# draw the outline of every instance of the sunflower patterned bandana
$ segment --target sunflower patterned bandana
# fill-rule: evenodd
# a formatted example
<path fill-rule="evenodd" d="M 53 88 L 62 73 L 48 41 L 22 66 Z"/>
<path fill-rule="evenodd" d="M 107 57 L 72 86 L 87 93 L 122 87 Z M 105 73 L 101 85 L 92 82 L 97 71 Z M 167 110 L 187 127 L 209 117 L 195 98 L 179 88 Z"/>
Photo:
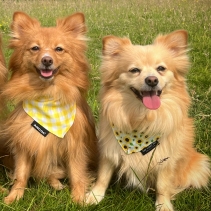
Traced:
<path fill-rule="evenodd" d="M 53 134 L 61 138 L 63 138 L 66 133 L 72 125 L 74 121 L 76 112 L 76 104 L 75 102 L 71 104 L 61 104 L 61 102 L 60 101 L 47 98 L 41 98 L 37 100 L 27 100 L 23 102 L 23 108 L 27 114 L 31 117 L 39 124 L 47 130 Z"/>
<path fill-rule="evenodd" d="M 124 133 L 114 126 L 114 124 L 111 124 L 114 134 L 118 142 L 126 154 L 132 154 L 130 153 L 140 152 L 144 155 L 146 154 L 157 146 L 159 143 L 160 136 L 158 135 L 153 135 L 155 136 L 149 135 L 147 135 L 143 132 L 139 132 L 136 130 L 135 130 L 130 133 Z"/>

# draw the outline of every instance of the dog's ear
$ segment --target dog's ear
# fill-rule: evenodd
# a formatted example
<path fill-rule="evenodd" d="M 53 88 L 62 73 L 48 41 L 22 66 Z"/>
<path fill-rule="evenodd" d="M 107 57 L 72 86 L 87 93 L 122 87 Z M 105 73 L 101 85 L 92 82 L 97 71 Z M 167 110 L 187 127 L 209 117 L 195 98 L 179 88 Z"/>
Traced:
<path fill-rule="evenodd" d="M 103 55 L 110 55 L 114 56 L 119 54 L 124 47 L 128 45 L 131 45 L 131 41 L 127 38 L 121 38 L 111 35 L 107 36 L 106 35 L 103 39 Z"/>
<path fill-rule="evenodd" d="M 13 21 L 11 25 L 12 35 L 13 39 L 19 39 L 25 35 L 28 30 L 32 30 L 33 28 L 41 26 L 40 25 L 40 23 L 35 19 L 33 19 L 25 13 L 23 12 L 15 12 L 13 15 Z"/>
<path fill-rule="evenodd" d="M 189 49 L 188 48 L 188 42 L 187 44 L 188 39 L 188 35 L 187 31 L 183 30 L 178 30 L 163 36 L 161 35 L 157 37 L 154 43 L 159 45 L 161 44 L 163 49 L 163 47 L 165 47 L 169 50 L 170 54 L 168 54 L 172 56 L 172 65 L 174 65 L 176 67 L 174 71 L 175 75 L 175 77 L 178 79 L 182 79 L 183 81 L 183 78 L 187 72 L 189 68 L 190 64 L 189 59 L 187 53 Z"/>
<path fill-rule="evenodd" d="M 162 44 L 164 45 L 173 52 L 174 55 L 179 55 L 183 54 L 187 52 L 187 45 L 188 35 L 187 31 L 183 30 L 178 30 L 166 35 L 161 35 L 156 38 L 154 42 L 156 44 Z"/>
<path fill-rule="evenodd" d="M 57 27 L 61 28 L 64 32 L 69 33 L 71 33 L 77 37 L 85 34 L 87 30 L 85 24 L 85 18 L 83 13 L 76 13 L 74 14 L 69 16 L 65 18 L 57 20 Z"/>

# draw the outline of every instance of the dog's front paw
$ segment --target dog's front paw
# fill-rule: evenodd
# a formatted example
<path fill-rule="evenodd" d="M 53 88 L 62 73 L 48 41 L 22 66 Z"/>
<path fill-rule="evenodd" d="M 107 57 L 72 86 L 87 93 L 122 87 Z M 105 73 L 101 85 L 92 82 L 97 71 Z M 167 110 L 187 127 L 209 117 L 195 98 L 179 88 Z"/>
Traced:
<path fill-rule="evenodd" d="M 3 199 L 5 200 L 3 200 L 5 204 L 10 204 L 14 202 L 14 201 L 18 201 L 19 199 L 23 197 L 24 191 L 22 190 L 14 190 L 16 191 L 11 191 L 8 196 Z"/>
<path fill-rule="evenodd" d="M 164 203 L 165 204 L 160 204 L 156 203 L 156 211 L 174 211 L 173 207 L 171 203 L 166 204 Z"/>
<path fill-rule="evenodd" d="M 54 180 L 56 181 L 49 181 L 50 186 L 54 188 L 56 190 L 61 190 L 65 188 L 65 186 L 61 184 L 62 183 L 58 180 Z"/>
<path fill-rule="evenodd" d="M 91 191 L 86 194 L 86 198 L 85 203 L 88 204 L 97 204 L 104 198 L 104 194 L 97 193 L 92 191 Z"/>
<path fill-rule="evenodd" d="M 3 200 L 5 204 L 9 205 L 10 204 L 14 202 L 12 201 L 16 200 L 10 197 L 5 197 Z"/>

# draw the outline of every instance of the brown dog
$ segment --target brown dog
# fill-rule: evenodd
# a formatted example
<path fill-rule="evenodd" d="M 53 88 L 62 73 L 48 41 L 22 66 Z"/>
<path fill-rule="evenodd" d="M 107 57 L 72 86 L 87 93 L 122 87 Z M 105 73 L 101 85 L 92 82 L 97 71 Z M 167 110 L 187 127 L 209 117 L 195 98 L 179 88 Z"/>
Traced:
<path fill-rule="evenodd" d="M 7 73 L 5 61 L 2 49 L 2 38 L 0 35 L 0 84 L 1 86 L 6 82 L 7 78 Z"/>
<path fill-rule="evenodd" d="M 39 22 L 22 12 L 15 12 L 11 26 L 12 36 L 9 47 L 14 50 L 9 62 L 9 69 L 12 71 L 11 78 L 4 88 L 3 93 L 8 99 L 14 101 L 17 106 L 5 122 L 2 134 L 15 158 L 14 184 L 9 194 L 4 200 L 5 203 L 10 203 L 22 197 L 29 177 L 32 176 L 39 179 L 45 178 L 49 181 L 50 185 L 57 189 L 62 189 L 63 187 L 59 180 L 67 176 L 69 178 L 72 191 L 72 197 L 75 202 L 82 202 L 91 178 L 89 170 L 90 165 L 97 163 L 97 156 L 98 156 L 94 122 L 90 109 L 85 99 L 86 94 L 89 86 L 88 75 L 88 64 L 85 55 L 86 47 L 85 38 L 86 27 L 83 13 L 77 13 L 57 21 L 56 27 L 41 27 Z"/>
<path fill-rule="evenodd" d="M 2 38 L 0 35 L 0 92 L 2 92 L 2 88 L 5 83 L 7 79 L 7 72 L 6 65 L 2 49 Z M 0 97 L 1 104 L 0 102 L 0 112 L 4 106 L 4 102 L 2 98 L 2 95 L 0 95 L 1 99 Z"/>
<path fill-rule="evenodd" d="M 7 72 L 6 65 L 2 49 L 2 39 L 0 35 L 0 92 L 2 92 L 3 87 L 5 84 L 7 80 Z M 2 140 L 0 136 L 0 161 L 2 165 L 6 165 L 8 167 L 12 167 L 13 163 L 12 162 L 12 157 L 8 159 L 9 155 L 9 151 L 7 149 L 5 144 L 5 140 Z M 3 117 L 7 109 L 6 109 L 4 99 L 2 94 L 0 94 L 0 107 L 1 117 L 3 120 Z M 3 110 L 4 108 L 5 110 Z"/>
<path fill-rule="evenodd" d="M 163 211 L 174 210 L 170 200 L 174 195 L 191 186 L 196 188 L 200 188 L 207 185 L 210 177 L 210 165 L 208 156 L 199 153 L 193 148 L 194 140 L 193 120 L 188 117 L 188 110 L 190 103 L 190 98 L 187 91 L 185 80 L 185 76 L 188 70 L 189 64 L 187 53 L 187 32 L 183 30 L 179 30 L 166 35 L 162 35 L 157 37 L 152 45 L 143 46 L 137 45 L 133 45 L 129 39 L 112 36 L 108 36 L 103 39 L 103 59 L 101 69 L 101 74 L 102 86 L 100 94 L 101 100 L 100 125 L 100 158 L 98 177 L 97 181 L 87 198 L 87 203 L 97 203 L 102 200 L 114 170 L 119 167 L 119 177 L 125 174 L 128 186 L 133 186 L 146 190 L 151 187 L 155 188 L 157 193 L 156 202 L 156 210 Z"/>

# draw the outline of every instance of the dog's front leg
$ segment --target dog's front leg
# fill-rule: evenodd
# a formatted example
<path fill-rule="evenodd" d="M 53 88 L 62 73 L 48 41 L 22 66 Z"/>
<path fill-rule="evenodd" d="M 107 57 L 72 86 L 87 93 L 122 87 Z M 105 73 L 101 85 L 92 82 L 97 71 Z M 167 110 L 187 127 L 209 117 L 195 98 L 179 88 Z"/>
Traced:
<path fill-rule="evenodd" d="M 74 202 L 79 203 L 83 203 L 85 198 L 85 194 L 87 190 L 87 188 L 90 182 L 90 176 L 88 172 L 88 160 L 87 156 L 85 152 L 85 146 L 83 146 L 84 148 L 84 150 L 81 146 L 80 150 L 82 151 L 78 152 L 78 148 L 72 145 L 72 149 L 68 150 L 70 151 L 69 156 L 69 160 L 67 165 L 68 167 L 71 192 L 72 198 Z"/>
<path fill-rule="evenodd" d="M 14 180 L 15 178 L 14 184 L 8 196 L 4 198 L 4 202 L 7 204 L 9 204 L 15 201 L 16 200 L 18 200 L 23 197 L 25 188 L 26 188 L 29 176 L 30 176 L 31 170 L 31 159 L 27 154 L 26 152 L 22 151 L 19 149 L 18 151 L 17 149 L 17 154 L 15 156 L 15 163 Z"/>
<path fill-rule="evenodd" d="M 171 170 L 164 169 L 159 172 L 157 177 L 156 192 L 156 211 L 174 211 L 173 206 L 171 203 L 171 198 L 173 190 L 172 183 L 172 176 L 173 178 L 172 172 Z"/>
<path fill-rule="evenodd" d="M 61 190 L 66 186 L 62 185 L 62 183 L 60 181 L 60 179 L 62 179 L 66 177 L 67 176 L 62 168 L 60 168 L 57 166 L 56 166 L 54 171 L 47 179 L 48 183 L 55 189 L 57 190 Z"/>
<path fill-rule="evenodd" d="M 100 202 L 104 197 L 106 191 L 110 182 L 112 176 L 115 169 L 115 168 L 112 162 L 107 158 L 101 158 L 99 165 L 97 180 L 93 187 L 89 193 L 87 193 L 86 202 L 88 204 L 96 204 Z"/>

